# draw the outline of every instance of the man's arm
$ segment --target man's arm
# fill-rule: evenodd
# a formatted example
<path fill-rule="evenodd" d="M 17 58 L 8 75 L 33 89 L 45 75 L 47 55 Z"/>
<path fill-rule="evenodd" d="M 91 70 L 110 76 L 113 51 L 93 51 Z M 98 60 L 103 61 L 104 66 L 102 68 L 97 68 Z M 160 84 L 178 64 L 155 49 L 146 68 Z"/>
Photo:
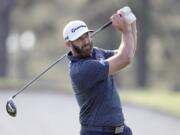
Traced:
<path fill-rule="evenodd" d="M 136 21 L 134 22 L 131 24 L 132 30 L 134 41 L 135 46 L 134 49 L 134 55 L 137 47 L 137 32 Z M 115 56 L 118 52 L 118 49 L 114 50 L 112 50 Z"/>
<path fill-rule="evenodd" d="M 134 41 L 134 47 L 135 45 L 134 50 L 134 55 L 137 47 L 137 32 L 136 21 L 131 24 L 132 30 Z"/>
<path fill-rule="evenodd" d="M 136 22 L 134 22 L 131 24 L 129 24 L 125 22 L 125 18 L 121 15 L 120 17 L 120 15 L 116 13 L 111 17 L 112 23 L 112 25 L 120 31 L 122 32 L 122 40 L 120 46 L 116 52 L 115 55 L 107 59 L 107 60 L 109 63 L 109 75 L 111 75 L 115 73 L 121 69 L 125 67 L 131 62 L 134 57 L 135 52 L 136 48 L 137 34 L 136 26 Z"/>

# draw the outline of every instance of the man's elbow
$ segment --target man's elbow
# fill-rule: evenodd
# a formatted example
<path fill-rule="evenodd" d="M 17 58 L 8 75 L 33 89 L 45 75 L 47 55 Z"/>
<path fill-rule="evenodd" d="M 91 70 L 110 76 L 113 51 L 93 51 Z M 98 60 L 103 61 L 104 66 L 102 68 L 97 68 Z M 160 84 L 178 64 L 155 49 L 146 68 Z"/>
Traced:
<path fill-rule="evenodd" d="M 131 57 L 126 57 L 125 59 L 124 57 L 123 63 L 124 67 L 125 67 L 132 63 L 133 58 Z"/>
<path fill-rule="evenodd" d="M 124 64 L 127 66 L 128 65 L 132 62 L 132 58 L 129 57 L 124 60 Z"/>
<path fill-rule="evenodd" d="M 131 53 L 125 53 L 127 54 L 120 53 L 119 58 L 120 58 L 119 65 L 124 65 L 124 67 L 132 63 L 133 59 L 134 59 L 134 55 Z"/>

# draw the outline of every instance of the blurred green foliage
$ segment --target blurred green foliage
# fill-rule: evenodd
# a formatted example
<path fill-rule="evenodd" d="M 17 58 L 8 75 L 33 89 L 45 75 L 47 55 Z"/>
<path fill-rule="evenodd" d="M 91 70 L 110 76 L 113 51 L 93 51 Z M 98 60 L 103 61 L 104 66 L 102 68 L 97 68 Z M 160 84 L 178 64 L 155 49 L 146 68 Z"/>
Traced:
<path fill-rule="evenodd" d="M 180 103 L 180 93 L 178 93 L 162 88 L 153 88 L 145 90 L 139 90 L 135 92 L 133 91 L 124 90 L 120 92 L 120 94 L 124 103 L 128 103 L 134 105 L 139 105 L 145 107 L 152 108 L 158 111 L 162 111 L 178 117 L 180 117 L 180 107 L 179 109 Z"/>

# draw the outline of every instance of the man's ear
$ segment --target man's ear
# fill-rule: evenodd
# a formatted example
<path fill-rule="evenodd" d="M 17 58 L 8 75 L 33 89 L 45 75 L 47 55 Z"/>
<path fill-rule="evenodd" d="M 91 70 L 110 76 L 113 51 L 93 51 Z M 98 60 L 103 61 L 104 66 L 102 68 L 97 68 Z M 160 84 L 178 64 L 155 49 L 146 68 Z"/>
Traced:
<path fill-rule="evenodd" d="M 70 41 L 65 41 L 64 44 L 65 42 L 65 46 L 70 47 L 71 44 Z"/>

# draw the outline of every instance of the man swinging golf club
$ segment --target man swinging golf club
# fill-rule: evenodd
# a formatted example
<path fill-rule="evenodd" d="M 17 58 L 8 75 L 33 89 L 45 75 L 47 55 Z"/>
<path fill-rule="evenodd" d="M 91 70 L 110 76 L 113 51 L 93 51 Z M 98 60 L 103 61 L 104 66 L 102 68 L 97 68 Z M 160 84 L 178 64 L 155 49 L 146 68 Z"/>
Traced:
<path fill-rule="evenodd" d="M 80 112 L 79 116 L 80 118 L 81 130 L 80 134 L 83 135 L 132 135 L 132 131 L 129 127 L 125 125 L 124 118 L 118 93 L 113 80 L 112 75 L 124 68 L 129 64 L 130 64 L 134 56 L 136 48 L 137 35 L 136 24 L 136 18 L 130 9 L 120 9 L 114 14 L 110 18 L 112 22 L 113 27 L 122 33 L 122 38 L 120 46 L 117 50 L 106 50 L 94 47 L 92 42 L 91 35 L 92 30 L 89 30 L 87 26 L 83 21 L 77 20 L 69 22 L 64 28 L 63 33 L 65 44 L 70 50 L 68 57 L 70 61 L 69 72 L 72 83 L 72 86 L 77 100 L 80 108 Z"/>

